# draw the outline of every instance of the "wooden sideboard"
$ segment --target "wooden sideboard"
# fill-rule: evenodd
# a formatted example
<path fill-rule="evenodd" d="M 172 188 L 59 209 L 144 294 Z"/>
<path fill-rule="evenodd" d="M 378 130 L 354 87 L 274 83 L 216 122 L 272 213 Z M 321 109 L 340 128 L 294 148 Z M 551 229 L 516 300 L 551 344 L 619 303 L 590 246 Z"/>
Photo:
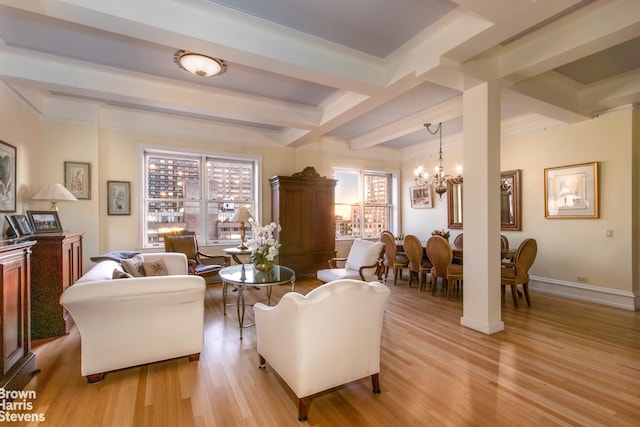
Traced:
<path fill-rule="evenodd" d="M 21 390 L 37 371 L 35 355 L 31 351 L 30 324 L 30 260 L 31 250 L 35 243 L 34 241 L 0 241 L 0 283 L 2 302 L 0 306 L 0 321 L 2 336 L 0 343 L 0 351 L 2 355 L 2 369 L 0 377 L 0 388 L 8 390 Z"/>
<path fill-rule="evenodd" d="M 39 233 L 28 237 L 36 242 L 32 249 L 31 264 L 31 334 L 33 340 L 61 336 L 67 334 L 73 324 L 73 320 L 59 302 L 62 292 L 82 276 L 82 239 L 85 232 L 64 232 L 60 233 Z"/>
<path fill-rule="evenodd" d="M 313 176 L 275 176 L 269 179 L 272 189 L 272 221 L 279 223 L 282 229 L 276 236 L 281 244 L 279 256 L 279 263 L 293 269 L 299 276 L 310 275 L 315 275 L 318 269 L 326 268 L 328 260 L 335 256 L 335 231 L 334 206 L 336 180 Z"/>

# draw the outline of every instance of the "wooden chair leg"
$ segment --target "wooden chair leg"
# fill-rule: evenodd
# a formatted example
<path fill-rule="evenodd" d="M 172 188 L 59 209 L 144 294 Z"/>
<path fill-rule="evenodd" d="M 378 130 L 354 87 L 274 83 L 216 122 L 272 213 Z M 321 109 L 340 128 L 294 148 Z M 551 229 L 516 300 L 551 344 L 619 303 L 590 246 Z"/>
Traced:
<path fill-rule="evenodd" d="M 432 291 L 432 295 L 435 295 L 435 291 L 437 282 L 437 277 L 436 275 L 432 275 L 431 281 Z"/>
<path fill-rule="evenodd" d="M 86 375 L 87 383 L 92 384 L 99 382 L 103 380 L 106 374 L 107 373 L 103 372 L 101 373 Z"/>
<path fill-rule="evenodd" d="M 518 308 L 518 304 L 517 289 L 517 285 L 511 285 L 511 289 L 512 297 L 514 304 L 515 307 Z"/>
<path fill-rule="evenodd" d="M 397 284 L 398 276 L 400 272 L 400 270 L 394 267 L 394 287 Z"/>
<path fill-rule="evenodd" d="M 371 375 L 372 384 L 373 392 L 374 393 L 378 394 L 381 393 L 379 383 L 379 373 L 377 373 Z"/>
<path fill-rule="evenodd" d="M 193 362 L 201 360 L 200 359 L 200 353 L 196 353 L 188 355 L 188 358 L 189 362 Z"/>
<path fill-rule="evenodd" d="M 529 292 L 528 283 L 524 283 L 523 286 L 523 292 L 525 296 L 528 307 L 530 307 L 531 306 L 530 301 L 530 297 Z"/>
<path fill-rule="evenodd" d="M 259 355 L 259 368 L 262 369 L 266 369 L 266 362 L 265 358 L 261 355 Z"/>
<path fill-rule="evenodd" d="M 308 411 L 308 407 L 310 403 L 310 396 L 306 396 L 308 397 L 299 398 L 299 411 L 298 420 L 301 421 L 306 421 L 307 419 Z"/>

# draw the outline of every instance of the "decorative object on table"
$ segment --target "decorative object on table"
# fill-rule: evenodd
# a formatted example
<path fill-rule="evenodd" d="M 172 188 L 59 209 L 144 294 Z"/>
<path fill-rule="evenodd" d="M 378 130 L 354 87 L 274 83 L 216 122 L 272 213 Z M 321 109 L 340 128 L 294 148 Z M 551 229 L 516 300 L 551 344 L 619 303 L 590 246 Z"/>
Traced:
<path fill-rule="evenodd" d="M 447 191 L 447 183 L 451 183 L 455 184 L 462 183 L 463 179 L 461 173 L 461 167 L 457 166 L 457 176 L 445 174 L 443 165 L 442 146 L 442 123 L 440 122 L 435 130 L 430 130 L 431 123 L 424 124 L 424 126 L 431 135 L 439 134 L 439 161 L 438 165 L 435 169 L 435 173 L 430 178 L 427 172 L 426 173 L 420 165 L 414 172 L 414 179 L 417 185 L 421 186 L 426 185 L 431 185 L 441 199 L 442 195 Z"/>
<path fill-rule="evenodd" d="M 122 181 L 107 181 L 107 197 L 108 215 L 131 215 L 130 204 L 130 182 Z"/>
<path fill-rule="evenodd" d="M 432 231 L 432 236 L 440 236 L 448 240 L 450 236 L 450 232 L 443 229 L 444 230 L 437 230 L 437 229 Z"/>
<path fill-rule="evenodd" d="M 426 185 L 416 186 L 410 187 L 411 205 L 412 208 L 417 209 L 433 208 L 432 191 L 432 186 Z"/>
<path fill-rule="evenodd" d="M 0 212 L 16 212 L 16 185 L 15 181 L 16 173 L 16 147 L 13 146 L 2 141 L 0 141 Z"/>
<path fill-rule="evenodd" d="M 248 247 L 253 251 L 249 259 L 254 265 L 257 271 L 270 271 L 276 265 L 276 257 L 278 256 L 280 244 L 273 236 L 274 231 L 281 231 L 280 226 L 274 222 L 264 226 L 260 225 L 260 223 L 250 218 L 249 222 L 252 226 L 254 237 L 247 242 Z"/>
<path fill-rule="evenodd" d="M 15 235 L 10 237 L 19 237 L 33 234 L 34 230 L 25 215 L 7 215 L 7 220 L 9 224 Z M 7 236 L 11 233 L 7 232 Z"/>
<path fill-rule="evenodd" d="M 578 164 L 544 169 L 544 176 L 545 218 L 599 218 L 598 179 L 598 162 Z"/>
<path fill-rule="evenodd" d="M 69 162 L 65 161 L 64 164 L 65 187 L 78 199 L 90 199 L 90 189 L 91 185 L 90 176 L 90 163 L 78 162 Z"/>
<path fill-rule="evenodd" d="M 244 242 L 245 238 L 246 229 L 245 222 L 248 222 L 252 217 L 252 215 L 248 208 L 244 207 L 240 207 L 235 211 L 233 215 L 230 219 L 231 222 L 240 222 L 240 228 L 239 226 L 240 231 L 241 243 L 238 247 L 240 249 L 248 249 Z"/>
<path fill-rule="evenodd" d="M 57 211 L 52 210 L 50 211 L 26 211 L 32 226 L 36 233 L 49 233 L 62 232 L 62 227 L 58 215 Z"/>
<path fill-rule="evenodd" d="M 66 187 L 61 184 L 57 183 L 53 183 L 46 186 L 39 191 L 30 198 L 33 200 L 47 200 L 51 202 L 50 211 L 58 211 L 57 203 L 60 201 L 76 201 L 78 200 Z"/>

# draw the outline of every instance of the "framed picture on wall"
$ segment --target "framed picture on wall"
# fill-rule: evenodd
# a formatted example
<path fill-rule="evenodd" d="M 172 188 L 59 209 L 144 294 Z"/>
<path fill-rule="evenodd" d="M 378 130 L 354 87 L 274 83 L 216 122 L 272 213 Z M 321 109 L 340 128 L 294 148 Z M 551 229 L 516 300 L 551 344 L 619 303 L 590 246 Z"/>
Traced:
<path fill-rule="evenodd" d="M 0 141 L 0 212 L 16 212 L 16 147 L 13 146 L 2 141 Z"/>
<path fill-rule="evenodd" d="M 90 163 L 76 162 L 71 162 L 65 161 L 64 164 L 65 187 L 78 199 L 90 199 L 90 189 L 91 185 L 90 176 Z"/>
<path fill-rule="evenodd" d="M 130 202 L 130 182 L 120 181 L 107 181 L 108 209 L 108 215 L 131 215 Z"/>
<path fill-rule="evenodd" d="M 418 186 L 410 187 L 411 207 L 417 209 L 433 208 L 433 201 L 432 186 L 428 185 Z"/>
<path fill-rule="evenodd" d="M 58 215 L 57 211 L 27 211 L 27 214 L 35 232 L 40 233 L 45 233 L 62 232 L 62 227 Z"/>
<path fill-rule="evenodd" d="M 544 173 L 545 218 L 599 218 L 598 191 L 598 162 L 592 162 L 565 166 L 546 168 Z"/>

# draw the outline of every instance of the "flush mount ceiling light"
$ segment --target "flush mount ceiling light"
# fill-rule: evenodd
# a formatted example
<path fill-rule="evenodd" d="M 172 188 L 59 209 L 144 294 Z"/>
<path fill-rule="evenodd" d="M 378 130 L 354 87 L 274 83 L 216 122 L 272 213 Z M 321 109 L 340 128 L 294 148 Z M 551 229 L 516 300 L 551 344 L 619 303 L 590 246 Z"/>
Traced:
<path fill-rule="evenodd" d="M 226 70 L 226 65 L 224 61 L 220 59 L 204 55 L 183 50 L 179 50 L 174 56 L 174 62 L 181 68 L 195 75 L 202 77 L 208 77 L 223 74 Z"/>

